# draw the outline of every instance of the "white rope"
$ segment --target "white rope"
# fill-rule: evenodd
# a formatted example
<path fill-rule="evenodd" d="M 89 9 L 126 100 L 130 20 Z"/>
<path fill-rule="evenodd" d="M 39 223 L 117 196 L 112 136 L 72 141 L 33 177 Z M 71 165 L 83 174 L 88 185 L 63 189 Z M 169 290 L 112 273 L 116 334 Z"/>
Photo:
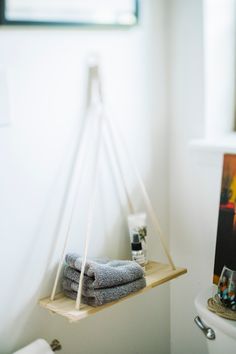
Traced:
<path fill-rule="evenodd" d="M 146 207 L 151 217 L 152 221 L 157 233 L 159 234 L 160 240 L 165 253 L 173 270 L 177 269 L 176 268 L 174 264 L 171 256 L 168 250 L 168 248 L 165 242 L 165 238 L 161 228 L 160 225 L 159 221 L 156 215 L 148 194 L 146 190 L 145 186 L 139 173 L 135 165 L 131 159 L 126 145 L 117 127 L 116 128 L 116 132 L 121 144 L 126 152 L 126 156 L 129 160 L 129 164 L 133 170 L 136 177 L 141 190 Z M 113 141 L 115 145 L 115 138 L 114 127 L 111 121 L 107 116 L 106 119 L 107 126 L 111 136 L 113 136 Z"/>
<path fill-rule="evenodd" d="M 87 258 L 89 243 L 91 235 L 92 225 L 92 221 L 94 212 L 96 196 L 97 187 L 97 183 L 99 167 L 100 154 L 102 137 L 103 123 L 103 117 L 102 112 L 100 119 L 100 124 L 97 148 L 96 153 L 95 161 L 94 174 L 93 172 L 94 180 L 93 187 L 89 203 L 89 210 L 87 222 L 87 229 L 86 234 L 85 245 L 83 255 L 82 264 L 79 283 L 78 291 L 76 299 L 76 304 L 75 306 L 76 310 L 79 310 L 81 305 L 83 282 L 85 267 Z"/>
<path fill-rule="evenodd" d="M 80 180 L 82 176 L 80 174 L 79 178 L 74 196 L 72 203 L 72 206 L 70 214 L 68 219 L 67 224 L 64 242 L 56 274 L 52 291 L 50 298 L 52 302 L 55 298 L 56 291 L 60 275 L 64 260 L 65 252 L 70 235 L 70 233 L 72 221 L 74 214 L 76 202 L 80 184 Z M 85 125 L 83 130 L 80 144 L 78 148 L 78 155 L 76 165 L 78 166 L 77 170 L 81 171 L 84 163 L 85 155 L 84 151 L 85 147 L 85 144 L 87 139 L 85 139 L 89 133 L 89 125 L 91 118 L 86 120 Z"/>
<path fill-rule="evenodd" d="M 78 154 L 76 163 L 78 171 L 82 171 L 84 162 L 85 156 L 84 150 L 86 141 L 88 141 L 87 137 L 90 132 L 89 128 L 89 124 L 91 120 L 91 112 L 92 106 L 95 102 L 92 102 L 93 96 L 93 82 L 96 78 L 96 72 L 94 72 L 94 67 L 90 65 L 88 73 L 88 81 L 87 104 L 87 111 L 85 123 L 82 130 L 80 143 L 78 147 Z M 54 283 L 51 294 L 50 299 L 52 301 L 54 300 L 59 279 L 61 271 L 64 261 L 65 253 L 68 242 L 70 235 L 72 221 L 74 214 L 77 197 L 80 185 L 81 173 L 78 178 L 79 178 L 77 185 L 76 191 L 75 191 L 70 214 L 67 224 L 66 232 L 63 247 L 60 258 L 55 278 Z"/>
<path fill-rule="evenodd" d="M 119 174 L 121 178 L 125 193 L 128 204 L 129 213 L 134 213 L 135 211 L 135 209 L 131 199 L 130 193 L 129 193 L 125 178 L 124 172 L 121 165 L 118 152 L 117 147 L 115 144 L 115 140 L 112 132 L 110 133 L 112 133 L 108 138 L 108 135 L 105 135 L 106 139 L 105 141 L 107 150 L 109 151 L 108 147 L 110 141 L 110 144 L 112 148 L 113 155 L 115 159 L 117 167 L 118 167 Z"/>
<path fill-rule="evenodd" d="M 114 137 L 112 133 L 111 134 L 110 138 L 108 141 L 107 135 L 105 135 L 105 146 L 109 152 L 108 145 L 109 147 L 109 142 L 110 139 L 111 148 L 112 146 L 113 155 L 115 159 L 122 182 L 126 196 L 128 204 L 128 208 L 130 213 L 134 213 L 135 209 L 130 196 L 126 182 L 123 170 L 121 165 L 117 148 L 115 144 Z M 98 66 L 98 64 L 94 70 L 94 76 L 96 76 L 97 82 L 97 88 L 101 103 L 103 104 L 104 101 L 103 98 L 102 84 L 99 70 Z"/>

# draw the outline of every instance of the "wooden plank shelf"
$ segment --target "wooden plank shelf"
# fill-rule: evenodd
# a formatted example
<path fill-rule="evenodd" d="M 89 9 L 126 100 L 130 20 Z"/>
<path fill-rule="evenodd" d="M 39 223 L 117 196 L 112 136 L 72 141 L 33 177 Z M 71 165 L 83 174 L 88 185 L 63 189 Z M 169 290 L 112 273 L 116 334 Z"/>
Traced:
<path fill-rule="evenodd" d="M 134 296 L 142 294 L 147 291 L 159 285 L 169 281 L 182 275 L 187 272 L 187 268 L 177 268 L 173 270 L 170 265 L 165 264 L 151 261 L 146 265 L 145 275 L 146 281 L 146 287 L 139 291 L 131 294 L 117 301 L 114 301 L 98 307 L 93 307 L 86 305 L 82 304 L 80 310 L 75 310 L 75 301 L 65 296 L 61 293 L 57 294 L 54 301 L 51 301 L 49 297 L 40 300 L 39 304 L 44 308 L 52 312 L 67 318 L 71 322 L 75 322 L 85 318 L 96 313 L 97 312 L 114 305 Z"/>

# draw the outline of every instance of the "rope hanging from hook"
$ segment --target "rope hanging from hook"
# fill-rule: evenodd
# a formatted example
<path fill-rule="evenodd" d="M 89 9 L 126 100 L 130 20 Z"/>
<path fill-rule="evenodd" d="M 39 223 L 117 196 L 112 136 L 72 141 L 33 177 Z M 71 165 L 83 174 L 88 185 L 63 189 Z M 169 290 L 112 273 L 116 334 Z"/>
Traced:
<path fill-rule="evenodd" d="M 89 205 L 89 209 L 87 221 L 87 227 L 85 243 L 82 261 L 81 273 L 79 283 L 78 291 L 76 299 L 76 304 L 75 309 L 79 310 L 81 305 L 82 291 L 83 281 L 85 268 L 87 257 L 89 244 L 91 236 L 92 224 L 95 206 L 96 193 L 97 189 L 97 185 L 99 166 L 101 147 L 102 138 L 103 132 L 103 112 L 101 112 L 101 115 L 99 119 L 100 123 L 99 127 L 98 140 L 96 154 L 94 171 L 93 173 L 94 179 L 92 191 L 90 198 Z"/>
<path fill-rule="evenodd" d="M 173 270 L 176 269 L 167 247 L 161 227 L 141 177 L 135 165 L 129 155 L 125 142 L 117 128 L 114 128 L 114 126 L 110 119 L 105 115 L 103 104 L 103 95 L 99 68 L 96 62 L 89 66 L 89 76 L 87 98 L 87 113 L 92 106 L 97 106 L 99 113 L 97 116 L 99 127 L 96 149 L 96 153 L 94 171 L 94 181 L 90 197 L 87 223 L 86 236 L 82 261 L 82 266 L 81 273 L 76 301 L 76 309 L 79 310 L 81 306 L 82 288 L 84 273 L 87 257 L 90 238 L 91 237 L 92 221 L 94 212 L 97 184 L 101 145 L 103 136 L 103 126 L 106 125 L 109 135 L 109 139 L 112 150 L 127 199 L 130 214 L 134 212 L 134 208 L 126 182 L 125 176 L 120 162 L 118 144 L 123 146 L 130 165 L 138 182 L 147 210 L 151 217 L 152 222 L 160 239 L 162 246 L 171 266 Z M 70 216 L 68 221 L 67 228 L 62 251 L 50 299 L 54 300 L 59 279 L 64 260 L 65 253 L 69 238 L 71 225 L 75 209 L 75 206 L 80 183 L 78 182 L 76 192 L 73 201 Z M 82 170 L 85 157 L 84 151 L 86 138 L 89 133 L 88 128 L 88 121 L 87 119 L 82 135 L 81 143 L 78 154 L 78 162 L 79 170 Z M 106 141 L 108 144 L 108 137 Z"/>
<path fill-rule="evenodd" d="M 91 112 L 94 107 L 101 105 L 102 99 L 102 93 L 100 83 L 98 79 L 98 67 L 91 63 L 89 67 L 88 74 L 88 89 L 87 94 L 86 117 L 85 124 L 82 131 L 81 136 L 81 140 L 80 144 L 78 148 L 78 154 L 76 163 L 78 167 L 77 168 L 80 172 L 84 164 L 85 158 L 85 144 L 88 140 L 89 134 L 90 122 L 92 118 Z M 74 215 L 76 202 L 80 185 L 81 174 L 80 173 L 76 189 L 72 203 L 72 206 L 69 218 L 67 223 L 65 237 L 61 254 L 55 278 L 50 298 L 52 302 L 55 298 L 56 292 L 65 256 L 66 248 L 69 240 L 71 228 L 72 221 Z M 99 100 L 101 102 L 98 104 Z"/>

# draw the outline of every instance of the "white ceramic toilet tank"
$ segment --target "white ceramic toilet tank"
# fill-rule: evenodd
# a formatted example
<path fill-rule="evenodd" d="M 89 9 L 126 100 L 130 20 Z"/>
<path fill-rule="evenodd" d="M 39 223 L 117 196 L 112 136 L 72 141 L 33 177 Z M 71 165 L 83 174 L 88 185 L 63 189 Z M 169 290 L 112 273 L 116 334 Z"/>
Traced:
<path fill-rule="evenodd" d="M 211 340 L 207 339 L 208 354 L 236 354 L 236 321 L 233 321 L 222 318 L 207 309 L 207 300 L 217 291 L 210 288 L 198 294 L 195 300 L 195 307 L 198 315 L 201 319 L 204 324 L 214 330 L 215 334 L 215 339 Z M 202 335 L 204 336 L 204 332 Z"/>

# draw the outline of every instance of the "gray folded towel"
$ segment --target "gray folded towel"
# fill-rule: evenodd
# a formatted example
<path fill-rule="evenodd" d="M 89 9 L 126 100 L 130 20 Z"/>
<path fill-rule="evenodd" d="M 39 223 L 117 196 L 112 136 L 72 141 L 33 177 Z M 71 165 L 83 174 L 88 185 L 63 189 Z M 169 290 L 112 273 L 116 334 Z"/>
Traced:
<path fill-rule="evenodd" d="M 87 260 L 84 274 L 93 279 L 93 284 L 92 282 L 91 288 L 95 289 L 106 288 L 128 283 L 144 277 L 144 270 L 139 264 L 134 261 L 110 260 Z M 67 264 L 72 268 L 76 269 L 81 272 L 82 264 L 82 257 L 78 256 L 79 255 L 72 253 L 67 254 L 65 259 Z M 70 279 L 78 282 L 75 277 Z M 72 275 L 76 277 L 76 274 Z"/>
<path fill-rule="evenodd" d="M 65 265 L 63 272 L 63 276 L 68 279 L 69 279 L 74 282 L 79 283 L 80 279 L 81 272 L 67 265 Z M 83 287 L 86 289 L 94 289 L 94 278 L 84 275 L 83 282 Z"/>
<path fill-rule="evenodd" d="M 139 279 L 125 284 L 103 289 L 87 289 L 83 287 L 82 292 L 82 302 L 91 306 L 100 306 L 109 302 L 115 301 L 128 295 L 131 293 L 136 292 L 140 290 L 146 286 L 145 278 L 141 278 Z M 77 296 L 78 287 L 78 283 L 74 282 L 67 278 L 63 278 L 62 283 L 62 288 L 65 295 L 75 300 Z"/>

